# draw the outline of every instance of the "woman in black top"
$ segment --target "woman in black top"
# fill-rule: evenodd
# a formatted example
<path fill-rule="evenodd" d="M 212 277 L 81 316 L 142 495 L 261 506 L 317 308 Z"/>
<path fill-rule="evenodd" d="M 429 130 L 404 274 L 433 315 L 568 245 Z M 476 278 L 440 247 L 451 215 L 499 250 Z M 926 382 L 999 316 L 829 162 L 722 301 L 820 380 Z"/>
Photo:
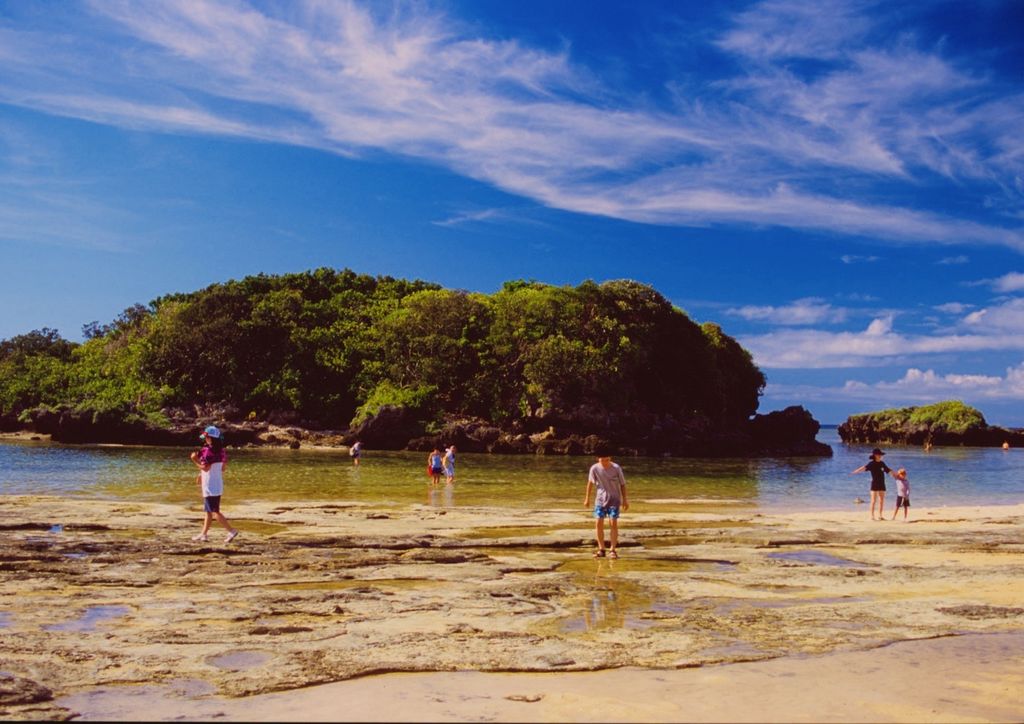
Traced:
<path fill-rule="evenodd" d="M 884 520 L 884 501 L 886 490 L 885 477 L 886 473 L 892 474 L 891 469 L 881 460 L 885 453 L 876 447 L 872 452 L 869 462 L 855 470 L 850 474 L 856 474 L 867 471 L 871 471 L 872 479 L 870 491 L 871 499 L 871 514 L 872 520 Z M 878 518 L 875 517 L 875 511 L 876 501 L 878 506 Z"/>

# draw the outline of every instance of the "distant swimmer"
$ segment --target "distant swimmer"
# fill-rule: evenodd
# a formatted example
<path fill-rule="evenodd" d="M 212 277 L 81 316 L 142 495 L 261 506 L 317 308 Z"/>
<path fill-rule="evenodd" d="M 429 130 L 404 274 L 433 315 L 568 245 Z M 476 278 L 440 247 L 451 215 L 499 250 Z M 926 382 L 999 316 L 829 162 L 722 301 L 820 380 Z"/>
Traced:
<path fill-rule="evenodd" d="M 1010 445 L 1008 441 L 1004 441 L 1002 444 L 1002 449 L 1005 451 L 1010 449 Z"/>

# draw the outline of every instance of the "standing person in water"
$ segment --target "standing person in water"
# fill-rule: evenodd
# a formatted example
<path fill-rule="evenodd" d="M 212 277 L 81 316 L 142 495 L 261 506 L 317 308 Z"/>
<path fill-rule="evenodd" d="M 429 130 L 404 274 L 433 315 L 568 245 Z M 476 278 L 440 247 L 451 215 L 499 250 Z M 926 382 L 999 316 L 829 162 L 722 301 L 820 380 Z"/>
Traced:
<path fill-rule="evenodd" d="M 607 451 L 601 450 L 597 456 L 597 461 L 589 470 L 584 503 L 584 507 L 589 509 L 592 489 L 596 491 L 594 513 L 595 521 L 595 534 L 598 550 L 594 553 L 594 557 L 605 557 L 604 520 L 607 516 L 610 521 L 610 548 L 607 553 L 608 558 L 617 558 L 618 532 L 618 520 L 620 511 L 628 511 L 628 502 L 624 475 L 620 466 L 612 461 Z"/>
<path fill-rule="evenodd" d="M 428 474 L 431 478 L 431 485 L 435 486 L 439 485 L 441 476 L 443 472 L 442 456 L 437 447 L 434 447 L 432 451 L 428 456 L 427 463 Z"/>
<path fill-rule="evenodd" d="M 442 459 L 442 463 L 446 478 L 446 483 L 451 486 L 455 481 L 455 465 L 456 447 L 453 443 L 446 451 Z"/>
<path fill-rule="evenodd" d="M 871 500 L 871 514 L 872 520 L 885 520 L 884 511 L 884 502 L 886 491 L 885 473 L 893 474 L 890 468 L 881 460 L 885 453 L 876 447 L 872 452 L 870 461 L 850 473 L 857 474 L 867 471 L 871 473 L 872 478 L 870 490 Z M 878 508 L 878 518 L 875 517 L 875 511 L 876 503 Z"/>
<path fill-rule="evenodd" d="M 350 456 L 353 460 L 354 466 L 358 467 L 360 463 L 360 459 L 362 450 L 362 445 L 361 441 L 356 441 L 351 447 L 349 452 Z"/>
<path fill-rule="evenodd" d="M 222 436 L 218 428 L 211 425 L 206 428 L 200 437 L 205 442 L 202 450 L 191 454 L 190 458 L 200 471 L 200 486 L 204 501 L 205 518 L 201 532 L 192 539 L 206 543 L 211 522 L 215 517 L 228 533 L 224 541 L 229 544 L 240 532 L 231 526 L 228 520 L 220 511 L 220 503 L 223 490 L 223 475 L 227 462 L 227 455 Z"/>

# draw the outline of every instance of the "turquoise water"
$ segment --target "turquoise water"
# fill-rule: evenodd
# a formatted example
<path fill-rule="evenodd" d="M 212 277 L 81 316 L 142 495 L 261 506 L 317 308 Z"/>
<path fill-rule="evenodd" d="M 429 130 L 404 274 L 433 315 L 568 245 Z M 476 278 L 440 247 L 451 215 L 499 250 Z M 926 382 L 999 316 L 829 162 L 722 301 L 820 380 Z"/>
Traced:
<path fill-rule="evenodd" d="M 346 453 L 337 451 L 247 449 L 230 451 L 225 500 L 323 500 L 387 505 L 492 506 L 574 509 L 582 504 L 589 458 L 554 456 L 500 456 L 460 454 L 455 489 L 428 489 L 424 453 L 365 451 L 362 465 L 355 469 Z M 705 508 L 852 508 L 855 497 L 867 498 L 869 475 L 852 476 L 848 473 L 867 460 L 871 446 L 841 444 L 835 429 L 823 429 L 818 438 L 833 447 L 833 458 L 735 459 L 678 459 L 626 458 L 619 460 L 625 471 L 634 508 L 699 505 Z M 73 446 L 31 441 L 0 441 L 0 494 L 56 494 L 173 503 L 193 502 L 198 495 L 188 449 L 105 446 Z M 926 452 L 919 448 L 889 447 L 886 461 L 892 468 L 907 467 L 914 506 L 1024 503 L 1024 451 L 987 448 L 941 448 Z"/>

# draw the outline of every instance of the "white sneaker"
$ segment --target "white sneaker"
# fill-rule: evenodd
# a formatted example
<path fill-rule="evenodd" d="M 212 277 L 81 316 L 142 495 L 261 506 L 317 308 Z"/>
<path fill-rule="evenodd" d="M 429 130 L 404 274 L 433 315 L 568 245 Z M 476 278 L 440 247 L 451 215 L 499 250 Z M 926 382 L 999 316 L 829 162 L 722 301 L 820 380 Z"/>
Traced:
<path fill-rule="evenodd" d="M 225 544 L 230 543 L 240 532 L 236 529 L 227 535 L 224 541 Z"/>
<path fill-rule="evenodd" d="M 192 541 L 201 542 L 207 542 L 209 537 L 205 534 L 198 534 L 192 538 Z"/>

